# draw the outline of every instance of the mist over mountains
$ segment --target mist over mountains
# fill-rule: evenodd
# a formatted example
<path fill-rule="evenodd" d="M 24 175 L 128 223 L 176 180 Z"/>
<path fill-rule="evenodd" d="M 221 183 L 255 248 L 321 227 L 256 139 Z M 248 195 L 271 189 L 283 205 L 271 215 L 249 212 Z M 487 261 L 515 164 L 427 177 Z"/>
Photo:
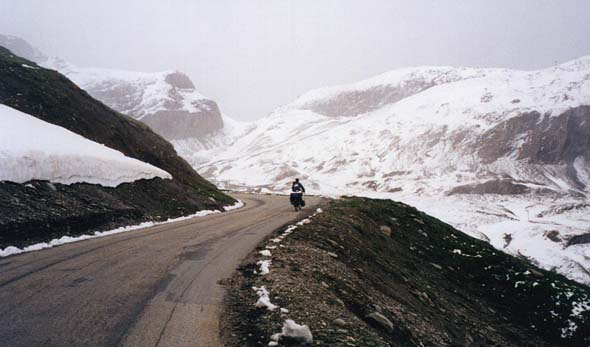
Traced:
<path fill-rule="evenodd" d="M 216 103 L 199 93 L 188 76 L 182 72 L 172 70 L 152 73 L 109 69 L 78 67 L 58 57 L 49 57 L 21 38 L 0 34 L 0 45 L 6 47 L 17 55 L 35 62 L 47 68 L 56 70 L 64 74 L 92 96 L 114 109 L 122 113 L 142 121 L 163 137 L 169 140 L 176 140 L 203 136 L 222 128 L 223 124 L 222 116 Z"/>
<path fill-rule="evenodd" d="M 177 151 L 203 176 L 223 188 L 264 192 L 286 192 L 293 178 L 298 177 L 303 180 L 311 193 L 330 195 L 362 195 L 400 200 L 413 205 L 507 252 L 527 257 L 545 268 L 554 269 L 578 281 L 590 283 L 588 240 L 590 175 L 590 57 L 583 57 L 542 70 L 526 71 L 504 69 L 426 66 L 395 70 L 356 83 L 313 90 L 257 121 L 248 123 L 237 122 L 222 114 L 215 102 L 199 94 L 191 80 L 180 71 L 149 73 L 76 67 L 58 58 L 49 58 L 22 40 L 4 36 L 3 43 L 41 64 L 61 71 L 89 93 L 111 107 L 143 122 L 173 143 Z"/>

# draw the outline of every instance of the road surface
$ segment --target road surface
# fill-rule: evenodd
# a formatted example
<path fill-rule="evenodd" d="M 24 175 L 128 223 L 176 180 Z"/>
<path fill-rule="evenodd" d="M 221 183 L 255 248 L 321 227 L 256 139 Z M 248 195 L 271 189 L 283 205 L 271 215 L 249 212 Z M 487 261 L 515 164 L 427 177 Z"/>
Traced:
<path fill-rule="evenodd" d="M 0 346 L 204 346 L 219 346 L 219 317 L 224 291 L 218 280 L 230 277 L 243 258 L 266 236 L 274 230 L 313 211 L 319 202 L 319 198 L 307 197 L 308 207 L 300 213 L 293 212 L 287 197 L 259 195 L 235 195 L 247 204 L 242 209 L 75 243 L 0 259 Z"/>

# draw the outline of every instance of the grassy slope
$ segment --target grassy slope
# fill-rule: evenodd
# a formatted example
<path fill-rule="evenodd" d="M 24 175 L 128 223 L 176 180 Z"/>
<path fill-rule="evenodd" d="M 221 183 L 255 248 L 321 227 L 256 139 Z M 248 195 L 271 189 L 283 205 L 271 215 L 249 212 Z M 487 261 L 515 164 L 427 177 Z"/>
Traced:
<path fill-rule="evenodd" d="M 590 342 L 590 311 L 572 315 L 583 302 L 590 303 L 590 288 L 550 272 L 539 269 L 527 261 L 510 256 L 404 204 L 381 200 L 351 198 L 334 202 L 308 224 L 300 227 L 273 252 L 271 273 L 266 276 L 253 276 L 254 262 L 261 257 L 253 255 L 233 279 L 230 294 L 227 299 L 228 321 L 236 336 L 226 335 L 229 345 L 266 345 L 271 333 L 280 331 L 281 322 L 288 317 L 310 326 L 317 345 L 346 346 L 588 346 Z M 290 310 L 287 315 L 254 308 L 256 297 L 251 289 L 253 285 L 264 285 L 270 290 L 272 302 Z M 388 331 L 370 320 L 366 315 L 378 310 L 393 323 L 394 328 Z M 344 329 L 331 323 L 338 317 L 349 323 Z M 578 329 L 568 330 L 575 325 Z"/>
<path fill-rule="evenodd" d="M 0 47 L 0 102 L 51 123 L 61 126 L 92 140 L 118 150 L 125 154 L 164 169 L 173 175 L 174 180 L 143 180 L 110 189 L 85 184 L 68 186 L 54 185 L 57 189 L 33 191 L 18 185 L 0 183 L 0 247 L 12 244 L 21 244 L 45 240 L 62 233 L 77 234 L 93 229 L 108 228 L 142 220 L 167 218 L 192 213 L 198 210 L 218 208 L 233 203 L 234 199 L 224 194 L 194 171 L 190 165 L 176 154 L 174 147 L 142 123 L 116 112 L 90 96 L 58 72 L 42 68 L 31 62 L 13 55 L 10 51 Z M 34 68 L 26 68 L 23 64 Z"/>

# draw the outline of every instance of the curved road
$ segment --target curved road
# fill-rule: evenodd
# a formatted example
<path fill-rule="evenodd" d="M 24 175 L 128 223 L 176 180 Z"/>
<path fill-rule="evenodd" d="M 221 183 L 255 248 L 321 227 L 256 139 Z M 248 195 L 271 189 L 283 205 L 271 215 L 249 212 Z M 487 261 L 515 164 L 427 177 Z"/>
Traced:
<path fill-rule="evenodd" d="M 0 259 L 0 346 L 204 346 L 219 346 L 219 317 L 224 291 L 218 281 L 231 275 L 244 257 L 268 234 L 285 224 L 301 218 L 314 211 L 319 198 L 307 197 L 308 207 L 300 213 L 294 213 L 285 196 L 247 195 L 234 195 L 247 204 L 242 209 L 75 243 L 35 252 Z"/>

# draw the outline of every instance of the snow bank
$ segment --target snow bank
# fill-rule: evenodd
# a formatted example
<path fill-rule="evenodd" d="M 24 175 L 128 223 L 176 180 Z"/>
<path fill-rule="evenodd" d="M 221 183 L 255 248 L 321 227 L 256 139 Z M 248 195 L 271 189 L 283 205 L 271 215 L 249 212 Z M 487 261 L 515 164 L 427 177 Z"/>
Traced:
<path fill-rule="evenodd" d="M 175 218 L 171 218 L 162 222 L 145 222 L 135 225 L 122 227 L 107 231 L 100 231 L 90 235 L 70 236 L 64 236 L 58 239 L 54 239 L 48 242 L 40 243 L 21 248 L 10 246 L 0 250 L 0 258 L 12 255 L 50 248 L 56 246 L 85 240 L 95 238 L 102 237 L 125 232 L 165 224 L 176 222 L 193 218 L 199 217 L 222 212 L 217 210 L 202 210 L 191 215 Z M 225 212 L 244 206 L 243 201 L 238 201 L 236 204 L 224 207 Z"/>
<path fill-rule="evenodd" d="M 263 256 L 270 257 L 272 256 L 271 252 L 268 250 L 267 249 L 259 251 L 259 254 Z"/>
<path fill-rule="evenodd" d="M 262 287 L 252 287 L 253 291 L 254 289 L 259 298 L 255 304 L 256 307 L 261 308 L 265 308 L 270 311 L 272 311 L 279 307 L 273 304 L 272 304 L 269 297 L 269 293 L 265 287 L 261 286 Z"/>
<path fill-rule="evenodd" d="M 0 105 L 0 118 L 2 122 L 0 129 L 0 181 L 10 181 L 18 183 L 23 183 L 32 180 L 45 180 L 62 184 L 85 183 L 98 184 L 110 187 L 114 187 L 122 183 L 131 182 L 142 179 L 151 179 L 157 177 L 168 179 L 173 178 L 170 174 L 154 166 L 126 156 L 120 152 L 85 138 L 66 129 L 46 122 L 12 108 L 5 105 Z"/>
<path fill-rule="evenodd" d="M 262 260 L 257 262 L 258 263 L 256 264 L 260 266 L 260 270 L 259 274 L 261 275 L 265 275 L 271 272 L 270 271 L 271 260 Z"/>
<path fill-rule="evenodd" d="M 311 331 L 307 325 L 300 325 L 290 319 L 288 319 L 284 322 L 281 333 L 273 334 L 271 337 L 271 341 L 268 346 L 276 346 L 281 339 L 281 338 L 286 337 L 293 339 L 302 343 L 310 344 L 313 343 L 313 337 Z"/>

